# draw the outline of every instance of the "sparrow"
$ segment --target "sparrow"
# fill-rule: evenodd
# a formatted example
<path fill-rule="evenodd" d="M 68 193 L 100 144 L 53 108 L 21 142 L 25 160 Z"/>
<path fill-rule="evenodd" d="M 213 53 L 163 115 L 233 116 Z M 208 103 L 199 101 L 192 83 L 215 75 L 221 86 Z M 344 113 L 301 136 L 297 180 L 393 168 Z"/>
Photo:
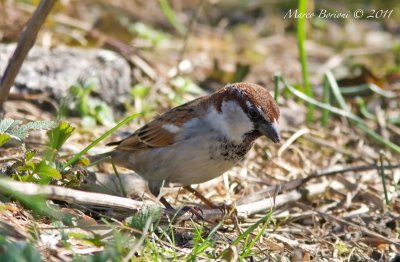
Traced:
<path fill-rule="evenodd" d="M 261 136 L 265 136 L 275 143 L 280 141 L 278 122 L 280 112 L 277 104 L 267 89 L 255 84 L 247 83 L 229 84 L 213 93 L 193 100 L 170 110 L 158 116 L 123 140 L 107 144 L 116 146 L 112 151 L 99 155 L 103 158 L 108 157 L 115 164 L 132 170 L 148 181 L 149 189 L 154 196 L 158 196 L 162 186 L 171 183 L 177 184 L 191 190 L 190 185 L 197 184 L 216 178 L 232 167 L 246 155 L 252 147 L 255 140 Z M 173 207 L 161 196 L 160 200 L 168 209 Z M 206 201 L 195 192 L 201 200 Z"/>

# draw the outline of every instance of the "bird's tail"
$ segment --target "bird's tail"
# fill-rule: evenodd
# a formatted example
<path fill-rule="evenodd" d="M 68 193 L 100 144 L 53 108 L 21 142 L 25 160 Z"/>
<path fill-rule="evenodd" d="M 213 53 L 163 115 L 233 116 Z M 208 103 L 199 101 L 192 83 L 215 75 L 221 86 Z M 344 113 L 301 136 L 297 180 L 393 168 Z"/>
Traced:
<path fill-rule="evenodd" d="M 113 154 L 113 151 L 109 151 L 111 152 L 108 152 L 100 154 L 88 156 L 89 162 L 90 160 L 90 165 L 95 165 L 106 162 L 106 163 L 110 162 L 111 159 Z"/>

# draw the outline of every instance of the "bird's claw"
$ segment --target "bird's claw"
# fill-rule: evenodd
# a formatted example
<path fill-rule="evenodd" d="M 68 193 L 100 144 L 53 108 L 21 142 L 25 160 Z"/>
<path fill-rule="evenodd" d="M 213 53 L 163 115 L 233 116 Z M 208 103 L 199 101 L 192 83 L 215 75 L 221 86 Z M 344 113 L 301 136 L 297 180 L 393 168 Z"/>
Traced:
<path fill-rule="evenodd" d="M 184 213 L 188 212 L 189 213 L 190 213 L 192 218 L 196 217 L 197 219 L 204 220 L 203 214 L 203 210 L 199 207 L 195 206 L 185 206 L 180 210 Z"/>
<path fill-rule="evenodd" d="M 227 215 L 227 214 L 231 215 L 235 215 L 237 214 L 237 210 L 236 207 L 230 204 L 224 204 L 226 203 L 219 205 L 217 207 L 221 212 L 223 215 Z"/>

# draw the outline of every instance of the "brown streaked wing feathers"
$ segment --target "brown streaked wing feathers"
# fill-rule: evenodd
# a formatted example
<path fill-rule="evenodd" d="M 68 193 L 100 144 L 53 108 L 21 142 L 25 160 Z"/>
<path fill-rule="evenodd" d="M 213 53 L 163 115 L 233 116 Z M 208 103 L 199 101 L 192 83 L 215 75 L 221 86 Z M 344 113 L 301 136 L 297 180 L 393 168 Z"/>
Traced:
<path fill-rule="evenodd" d="M 168 111 L 142 127 L 130 136 L 122 141 L 110 143 L 109 145 L 118 145 L 116 149 L 121 150 L 138 150 L 148 148 L 164 147 L 169 146 L 175 143 L 175 138 L 176 134 L 169 132 L 161 126 L 168 124 L 172 124 L 179 127 L 191 119 L 197 116 L 197 110 L 195 110 L 197 104 L 204 100 L 204 96 L 183 105 L 179 106 Z"/>
<path fill-rule="evenodd" d="M 160 147 L 167 146 L 172 144 L 174 140 L 174 135 L 161 127 L 160 123 L 150 123 L 144 126 L 138 130 L 133 134 L 127 138 L 121 141 L 117 148 L 121 150 L 138 150 L 148 148 Z"/>

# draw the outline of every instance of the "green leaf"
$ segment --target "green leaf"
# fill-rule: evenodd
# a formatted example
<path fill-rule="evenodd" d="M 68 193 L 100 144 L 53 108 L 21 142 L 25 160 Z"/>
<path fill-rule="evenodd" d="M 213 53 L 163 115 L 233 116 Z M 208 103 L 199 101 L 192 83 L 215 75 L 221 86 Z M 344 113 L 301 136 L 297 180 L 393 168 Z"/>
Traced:
<path fill-rule="evenodd" d="M 0 120 L 0 134 L 7 134 L 9 137 L 10 138 L 20 141 L 26 136 L 26 132 L 21 134 L 15 130 L 18 126 L 18 125 L 22 123 L 23 122 L 19 120 L 7 119 L 2 119 L 4 120 Z"/>
<path fill-rule="evenodd" d="M 7 119 L 2 119 L 4 120 L 0 120 L 0 133 L 5 133 L 9 130 L 22 123 L 23 122 L 19 120 Z"/>
<path fill-rule="evenodd" d="M 86 79 L 82 86 L 83 89 L 89 93 L 92 91 L 97 89 L 98 88 L 100 84 L 100 80 L 96 77 L 91 77 L 87 79 Z"/>
<path fill-rule="evenodd" d="M 65 142 L 71 135 L 75 128 L 73 127 L 68 123 L 63 121 L 64 122 L 60 122 L 58 126 L 52 129 L 48 132 L 49 141 L 49 145 L 51 149 L 59 150 Z"/>
<path fill-rule="evenodd" d="M 28 130 L 45 130 L 50 129 L 55 127 L 57 125 L 52 121 L 33 121 L 35 122 L 30 122 L 26 124 L 20 126 L 21 129 Z"/>
<path fill-rule="evenodd" d="M 86 127 L 90 127 L 94 126 L 98 123 L 108 126 L 111 126 L 115 124 L 113 116 L 113 112 L 111 108 L 105 102 L 91 96 L 92 92 L 99 88 L 99 79 L 95 77 L 86 79 L 84 82 L 78 82 L 71 86 L 69 92 L 73 95 L 72 100 L 68 108 L 78 112 L 82 119 L 82 125 Z"/>
<path fill-rule="evenodd" d="M 164 33 L 161 31 L 159 31 L 152 27 L 143 23 L 138 22 L 129 25 L 128 30 L 133 33 L 137 35 L 137 37 L 146 40 L 155 46 L 162 44 L 168 41 L 169 39 L 168 35 Z"/>
<path fill-rule="evenodd" d="M 178 89 L 176 91 L 180 93 L 189 93 L 197 95 L 204 95 L 204 90 L 203 90 L 190 79 L 188 78 L 180 77 L 180 76 L 171 80 L 171 84 Z"/>
<path fill-rule="evenodd" d="M 70 95 L 72 95 L 74 97 L 78 97 L 82 96 L 83 92 L 81 87 L 77 85 L 73 85 L 69 87 L 69 91 Z"/>
<path fill-rule="evenodd" d="M 94 126 L 96 126 L 96 122 L 97 122 L 95 118 L 91 116 L 83 116 L 81 122 L 82 126 L 86 128 L 96 127 Z"/>
<path fill-rule="evenodd" d="M 20 171 L 25 171 L 34 170 L 35 168 L 35 164 L 33 162 L 29 161 L 28 161 L 22 166 L 17 167 L 17 170 Z"/>
<path fill-rule="evenodd" d="M 26 124 L 22 125 L 21 125 L 18 127 L 14 127 L 14 128 L 10 130 L 10 134 L 11 134 L 17 137 L 21 140 L 23 140 L 28 136 L 28 132 L 31 130 L 46 130 L 54 127 L 55 125 L 55 123 L 51 121 L 37 121 L 33 122 L 30 122 Z"/>
<path fill-rule="evenodd" d="M 35 171 L 41 178 L 43 177 L 47 178 L 49 177 L 58 180 L 62 178 L 61 175 L 58 170 L 48 165 L 45 160 L 43 160 L 38 164 L 36 166 Z"/>
<path fill-rule="evenodd" d="M 106 126 L 111 126 L 115 125 L 115 123 L 112 110 L 111 109 L 106 103 L 102 102 L 95 107 L 96 117 L 97 121 Z"/>
<path fill-rule="evenodd" d="M 151 206 L 145 206 L 142 210 L 141 212 L 135 213 L 132 217 L 128 218 L 128 225 L 131 227 L 141 230 L 143 230 L 148 220 L 151 220 L 151 223 L 153 223 L 160 219 L 162 213 L 160 208 L 159 207 Z"/>
<path fill-rule="evenodd" d="M 0 254 L 0 261 L 25 261 L 38 262 L 42 261 L 39 251 L 31 244 L 26 241 L 21 240 L 16 242 L 11 242 L 11 240 L 9 239 L 4 239 L 0 244 L 2 251 Z"/>
<path fill-rule="evenodd" d="M 0 120 L 0 134 L 8 134 L 10 137 L 20 141 L 25 139 L 28 135 L 29 130 L 46 130 L 51 128 L 55 126 L 55 123 L 51 121 L 40 121 L 30 122 L 26 124 L 21 125 L 22 121 L 18 120 L 8 119 L 2 119 L 4 120 Z"/>
<path fill-rule="evenodd" d="M 148 96 L 150 92 L 151 88 L 148 86 L 141 84 L 137 84 L 131 89 L 130 93 L 133 97 L 142 99 Z"/>
<path fill-rule="evenodd" d="M 12 181 L 7 179 L 1 178 L 0 181 L 0 189 L 1 195 L 11 196 L 10 197 L 16 200 L 33 211 L 35 215 L 42 214 L 53 218 L 60 217 L 54 209 L 47 206 L 45 198 L 41 195 L 26 195 L 20 192 L 22 190 L 13 190 L 12 188 L 18 187 L 21 182 Z M 1 259 L 1 254 L 4 252 L 0 252 L 0 261 L 36 261 L 32 258 L 25 260 L 5 260 Z M 13 255 L 17 256 L 18 252 Z M 8 249 L 3 249 L 6 250 Z"/>
<path fill-rule="evenodd" d="M 11 137 L 9 136 L 11 135 L 5 134 L 0 134 L 0 147 L 9 141 Z"/>
<path fill-rule="evenodd" d="M 250 65 L 246 64 L 237 63 L 236 65 L 236 69 L 234 74 L 232 75 L 232 79 L 229 81 L 233 83 L 238 82 L 242 82 L 248 74 L 250 70 Z"/>
<path fill-rule="evenodd" d="M 14 180 L 18 180 L 22 182 L 32 182 L 37 183 L 37 179 L 34 179 L 33 176 L 29 175 L 23 175 L 22 177 L 21 175 L 19 179 L 15 179 L 14 177 Z"/>
<path fill-rule="evenodd" d="M 27 150 L 25 154 L 25 160 L 28 161 L 32 159 L 36 154 L 36 151 L 34 150 Z"/>

